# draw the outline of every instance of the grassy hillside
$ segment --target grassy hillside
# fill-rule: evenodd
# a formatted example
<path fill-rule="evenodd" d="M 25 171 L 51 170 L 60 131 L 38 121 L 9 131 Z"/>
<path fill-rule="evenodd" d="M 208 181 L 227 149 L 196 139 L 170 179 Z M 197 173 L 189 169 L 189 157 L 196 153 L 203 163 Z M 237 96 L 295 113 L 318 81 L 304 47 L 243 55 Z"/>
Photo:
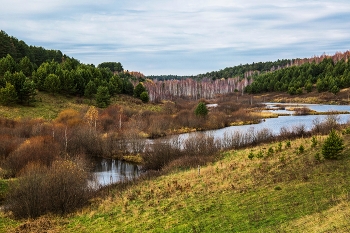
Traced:
<path fill-rule="evenodd" d="M 38 92 L 36 99 L 37 101 L 31 106 L 26 106 L 18 105 L 7 107 L 9 106 L 0 106 L 0 117 L 11 118 L 9 119 L 28 118 L 39 118 L 49 120 L 56 118 L 61 111 L 65 109 L 73 109 L 79 111 L 88 109 L 90 105 L 95 104 L 95 102 L 85 98 L 73 97 L 69 97 L 62 95 L 54 95 L 43 92 Z M 156 111 L 160 108 L 152 104 L 140 104 L 141 101 L 135 98 L 129 96 L 123 95 L 119 95 L 119 96 L 111 98 L 112 104 L 116 104 L 133 108 L 138 109 L 142 108 Z"/>
<path fill-rule="evenodd" d="M 349 205 L 350 169 L 349 146 L 350 136 L 344 135 L 345 143 L 344 157 L 339 160 L 324 160 L 318 161 L 314 156 L 320 154 L 322 142 L 326 137 L 317 137 L 318 143 L 316 147 L 311 147 L 311 138 L 305 138 L 291 141 L 291 146 L 286 142 L 262 145 L 257 147 L 227 152 L 223 152 L 218 162 L 200 168 L 200 175 L 197 168 L 183 171 L 176 171 L 164 176 L 149 180 L 143 180 L 122 191 L 111 189 L 106 198 L 93 201 L 90 207 L 64 218 L 48 216 L 35 220 L 21 221 L 15 222 L 3 215 L 0 219 L 0 231 L 34 232 L 38 231 L 57 232 L 350 232 L 350 210 Z M 255 158 L 249 159 L 248 154 L 253 154 Z M 299 150 L 301 144 L 305 151 Z"/>

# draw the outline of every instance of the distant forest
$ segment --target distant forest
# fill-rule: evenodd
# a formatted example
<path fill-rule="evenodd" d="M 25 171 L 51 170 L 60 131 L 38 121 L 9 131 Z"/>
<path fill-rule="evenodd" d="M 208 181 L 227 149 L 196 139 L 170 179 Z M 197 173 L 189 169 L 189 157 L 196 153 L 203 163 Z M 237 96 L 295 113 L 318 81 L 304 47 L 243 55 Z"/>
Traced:
<path fill-rule="evenodd" d="M 216 71 L 208 72 L 204 74 L 199 74 L 195 77 L 202 78 L 207 78 L 215 80 L 216 79 L 240 77 L 243 78 L 250 76 L 255 73 L 259 73 L 276 70 L 276 69 L 280 69 L 289 65 L 295 61 L 294 60 L 284 59 L 283 60 L 279 60 L 272 62 L 271 61 L 265 62 L 261 62 L 243 65 L 241 64 L 237 66 L 232 67 L 228 67 L 222 70 Z"/>
<path fill-rule="evenodd" d="M 333 55 L 328 55 L 324 54 L 310 58 L 302 58 L 278 60 L 274 62 L 261 62 L 230 67 L 217 71 L 208 72 L 204 74 L 199 74 L 195 76 L 181 76 L 171 75 L 151 76 L 147 77 L 160 81 L 179 80 L 185 80 L 189 78 L 197 80 L 202 80 L 207 83 L 209 80 L 238 79 L 248 84 L 245 88 L 245 92 L 252 94 L 268 92 L 286 92 L 292 95 L 301 94 L 305 92 L 310 92 L 316 89 L 319 93 L 327 91 L 337 94 L 343 88 L 350 87 L 350 51 L 345 52 L 338 52 Z M 232 85 L 237 85 L 237 83 Z"/>
<path fill-rule="evenodd" d="M 348 51 L 342 53 L 339 52 L 332 56 L 324 55 L 308 59 L 303 59 L 295 60 L 294 63 L 282 69 L 276 70 L 273 72 L 267 72 L 259 75 L 253 76 L 253 82 L 245 88 L 246 92 L 254 94 L 255 93 L 271 92 L 275 91 L 280 92 L 287 92 L 292 95 L 298 94 L 302 94 L 304 91 L 309 92 L 316 88 L 318 92 L 323 92 L 328 91 L 336 94 L 341 90 L 339 89 L 350 87 L 350 62 L 349 60 L 350 52 Z"/>
<path fill-rule="evenodd" d="M 150 75 L 146 77 L 149 79 L 158 80 L 158 81 L 175 80 L 181 80 L 189 78 L 194 78 L 194 76 L 183 76 L 173 75 L 169 74 L 171 75 Z"/>
<path fill-rule="evenodd" d="M 189 76 L 167 75 L 151 75 L 146 77 L 150 79 L 155 79 L 159 81 L 172 80 L 183 80 L 188 78 L 197 79 L 203 79 L 203 78 L 215 80 L 225 78 L 225 79 L 230 78 L 235 78 L 239 77 L 243 78 L 249 76 L 254 73 L 259 72 L 257 73 L 264 72 L 279 69 L 287 66 L 291 64 L 294 60 L 285 59 L 283 60 L 278 60 L 274 62 L 268 61 L 270 62 L 261 62 L 236 66 L 232 67 L 228 67 L 222 70 L 208 72 L 204 74 L 193 75 Z"/>

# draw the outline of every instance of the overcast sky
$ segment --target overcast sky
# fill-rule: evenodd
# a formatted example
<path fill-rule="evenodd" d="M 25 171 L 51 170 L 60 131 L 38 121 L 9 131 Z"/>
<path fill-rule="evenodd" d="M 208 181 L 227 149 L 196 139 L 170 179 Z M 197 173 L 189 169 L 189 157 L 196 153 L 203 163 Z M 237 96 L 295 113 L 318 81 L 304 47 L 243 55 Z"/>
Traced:
<path fill-rule="evenodd" d="M 186 75 L 194 75 L 246 63 L 273 61 L 278 59 L 311 57 L 315 55 L 329 54 L 350 49 L 350 0 L 342 0 L 227 0 L 89 0 L 0 0 L 0 30 L 25 42 L 29 45 L 42 46 L 48 49 L 57 49 L 83 63 L 96 65 L 106 61 L 120 61 L 125 69 L 142 72 L 147 75 L 169 74 Z"/>

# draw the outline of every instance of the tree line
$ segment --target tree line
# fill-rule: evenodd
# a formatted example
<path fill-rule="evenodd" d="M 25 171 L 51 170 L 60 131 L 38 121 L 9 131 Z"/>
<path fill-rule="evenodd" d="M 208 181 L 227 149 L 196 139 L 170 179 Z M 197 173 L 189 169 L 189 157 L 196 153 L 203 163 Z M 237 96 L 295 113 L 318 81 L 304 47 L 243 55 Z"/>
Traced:
<path fill-rule="evenodd" d="M 32 46 L 27 45 L 23 40 L 19 40 L 13 36 L 9 36 L 6 32 L 1 30 L 0 33 L 0 58 L 6 57 L 8 53 L 16 61 L 14 62 L 19 62 L 22 58 L 27 57 L 34 66 L 35 69 L 40 66 L 44 62 L 49 60 L 49 61 L 53 60 L 57 62 L 60 62 L 64 56 L 60 50 L 49 50 L 42 47 Z"/>
<path fill-rule="evenodd" d="M 24 57 L 17 63 L 9 53 L 6 57 L 0 59 L 0 103 L 4 105 L 11 105 L 16 103 L 23 104 L 29 104 L 34 101 L 36 90 L 47 92 L 54 95 L 59 94 L 75 96 L 83 96 L 89 99 L 95 98 L 97 106 L 102 107 L 108 106 L 110 102 L 110 97 L 121 94 L 133 95 L 140 99 L 142 95 L 144 101 L 148 102 L 148 95 L 142 83 L 137 81 L 137 79 L 127 72 L 115 72 L 123 70 L 120 63 L 114 63 L 114 72 L 107 66 L 102 63 L 96 67 L 93 65 L 80 64 L 77 60 L 66 57 L 62 59 L 62 63 L 54 60 L 43 62 L 36 70 L 28 57 Z M 135 86 L 135 94 L 134 91 L 134 84 Z"/>
<path fill-rule="evenodd" d="M 123 65 L 119 62 L 103 62 L 96 67 L 92 64 L 84 64 L 75 59 L 62 54 L 60 50 L 48 50 L 41 47 L 30 46 L 14 37 L 10 37 L 4 31 L 0 31 L 0 105 L 26 104 L 29 105 L 35 101 L 36 90 L 52 93 L 53 95 L 58 94 L 85 97 L 91 100 L 95 98 L 97 107 L 105 107 L 109 105 L 110 101 L 110 97 L 120 94 L 132 95 L 143 100 L 145 102 L 149 101 L 148 94 L 142 83 L 131 72 L 124 72 Z"/>
<path fill-rule="evenodd" d="M 281 60 L 264 62 L 260 62 L 249 64 L 242 65 L 242 64 L 232 67 L 227 67 L 224 69 L 218 71 L 214 71 L 208 72 L 204 74 L 199 74 L 195 77 L 200 78 L 207 78 L 215 80 L 215 79 L 230 78 L 238 77 L 245 78 L 257 72 L 257 73 L 261 73 L 273 70 L 279 69 L 293 63 L 294 59 L 293 60 L 287 59 L 283 59 Z"/>
<path fill-rule="evenodd" d="M 292 95 L 301 94 L 304 92 L 311 92 L 316 88 L 318 92 L 323 92 L 328 91 L 336 94 L 341 90 L 339 89 L 350 87 L 350 62 L 347 58 L 348 52 L 340 56 L 337 54 L 333 56 L 325 56 L 321 59 L 312 59 L 300 65 L 295 65 L 271 72 L 264 73 L 253 77 L 253 82 L 246 87 L 246 92 L 253 94 L 258 93 L 278 91 L 279 92 L 287 92 Z"/>

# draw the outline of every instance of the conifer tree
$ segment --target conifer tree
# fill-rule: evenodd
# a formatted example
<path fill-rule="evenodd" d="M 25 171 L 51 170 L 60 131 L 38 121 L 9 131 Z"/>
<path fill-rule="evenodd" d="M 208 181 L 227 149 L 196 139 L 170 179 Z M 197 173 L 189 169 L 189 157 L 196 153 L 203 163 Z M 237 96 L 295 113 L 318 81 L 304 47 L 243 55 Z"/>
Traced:
<path fill-rule="evenodd" d="M 198 116 L 204 117 L 207 116 L 208 112 L 208 110 L 205 103 L 204 102 L 200 102 L 197 106 L 195 110 L 195 115 Z"/>
<path fill-rule="evenodd" d="M 15 88 L 11 83 L 7 82 L 5 87 L 0 89 L 0 104 L 5 105 L 12 105 L 16 103 L 18 98 L 17 95 Z"/>
<path fill-rule="evenodd" d="M 325 141 L 322 147 L 322 153 L 325 159 L 338 159 L 341 153 L 344 148 L 344 143 L 342 138 L 338 135 L 334 129 L 332 129 L 329 135 Z"/>

